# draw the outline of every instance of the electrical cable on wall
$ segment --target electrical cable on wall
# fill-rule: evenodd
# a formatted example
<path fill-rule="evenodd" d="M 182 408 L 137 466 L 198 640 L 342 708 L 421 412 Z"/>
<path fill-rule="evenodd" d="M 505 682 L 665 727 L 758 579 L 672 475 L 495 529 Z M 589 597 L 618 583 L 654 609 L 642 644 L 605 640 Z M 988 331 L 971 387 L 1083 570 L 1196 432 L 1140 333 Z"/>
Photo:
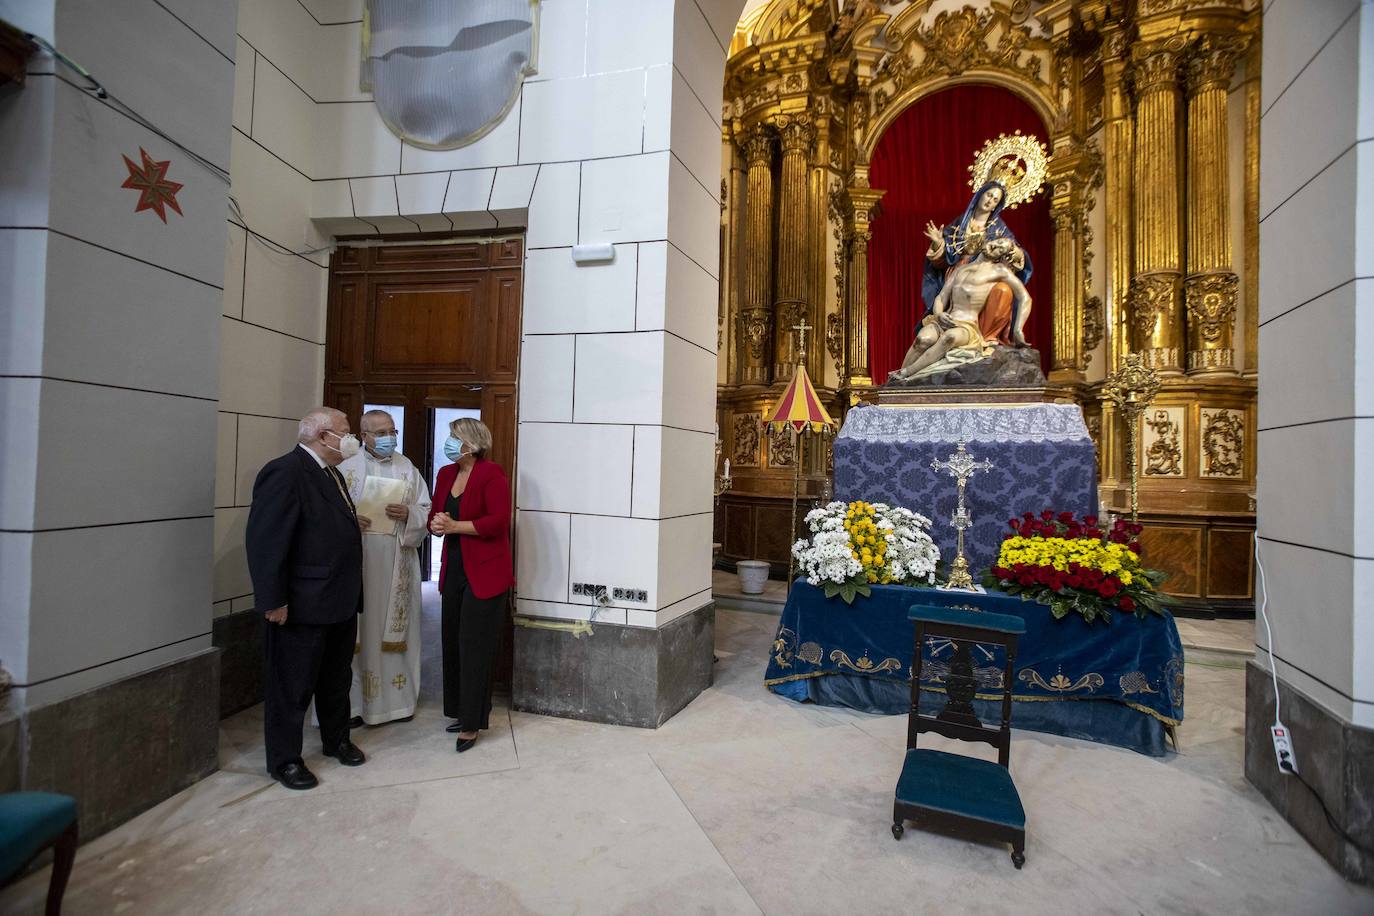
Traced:
<path fill-rule="evenodd" d="M 1267 613 L 1267 585 L 1259 549 L 1260 537 L 1257 529 L 1254 541 L 1254 552 L 1261 596 L 1259 611 L 1266 630 L 1266 650 L 1269 656 L 1271 673 L 1274 688 L 1275 710 L 1274 722 L 1271 731 L 1274 736 L 1279 769 L 1284 774 L 1295 777 L 1316 799 L 1330 828 L 1347 843 L 1368 855 L 1374 855 L 1374 850 L 1352 837 L 1338 823 L 1320 792 L 1305 779 L 1296 767 L 1295 756 L 1292 751 L 1290 732 L 1281 720 L 1281 701 L 1271 625 Z"/>
<path fill-rule="evenodd" d="M 101 82 L 83 66 L 59 50 L 51 43 L 37 35 L 26 33 L 26 37 L 87 81 L 89 85 L 80 88 L 88 92 L 186 154 L 225 183 L 231 183 L 229 170 L 220 166 L 176 140 L 107 89 Z"/>

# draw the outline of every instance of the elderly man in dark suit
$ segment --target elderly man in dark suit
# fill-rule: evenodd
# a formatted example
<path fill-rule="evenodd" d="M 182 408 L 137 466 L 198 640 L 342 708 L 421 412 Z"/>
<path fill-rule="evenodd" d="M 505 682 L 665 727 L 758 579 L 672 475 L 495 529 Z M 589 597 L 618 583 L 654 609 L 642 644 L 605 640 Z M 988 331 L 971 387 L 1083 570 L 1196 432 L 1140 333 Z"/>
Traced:
<path fill-rule="evenodd" d="M 301 758 L 304 717 L 314 697 L 324 753 L 351 767 L 363 764 L 365 756 L 349 739 L 351 664 L 356 642 L 357 616 L 362 610 L 362 532 L 369 521 L 359 517 L 336 466 L 360 447 L 343 412 L 323 407 L 312 410 L 300 421 L 297 448 L 265 465 L 256 479 L 245 538 L 257 609 L 264 615 L 265 681 L 265 741 L 268 772 L 289 789 L 311 789 L 319 783 Z"/>

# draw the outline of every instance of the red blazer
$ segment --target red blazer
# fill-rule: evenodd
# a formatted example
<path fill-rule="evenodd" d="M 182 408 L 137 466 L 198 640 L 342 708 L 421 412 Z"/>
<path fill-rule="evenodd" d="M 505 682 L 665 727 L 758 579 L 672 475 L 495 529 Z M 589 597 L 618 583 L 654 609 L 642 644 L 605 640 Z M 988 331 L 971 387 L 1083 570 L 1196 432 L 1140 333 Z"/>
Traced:
<path fill-rule="evenodd" d="M 477 535 L 460 535 L 463 568 L 474 596 L 480 599 L 493 598 L 514 586 L 513 563 L 510 542 L 511 497 L 508 479 L 499 465 L 479 458 L 474 465 L 465 489 L 459 500 L 458 521 L 472 522 Z M 458 471 L 458 463 L 451 463 L 438 470 L 429 521 L 443 512 Z M 445 539 L 439 581 L 441 592 L 449 558 Z"/>

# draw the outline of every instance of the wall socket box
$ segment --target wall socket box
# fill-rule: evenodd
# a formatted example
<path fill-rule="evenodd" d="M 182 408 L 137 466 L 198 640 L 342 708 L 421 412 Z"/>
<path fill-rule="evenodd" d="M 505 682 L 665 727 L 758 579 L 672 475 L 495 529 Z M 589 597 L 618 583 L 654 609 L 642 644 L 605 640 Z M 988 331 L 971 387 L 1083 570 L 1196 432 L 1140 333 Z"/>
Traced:
<path fill-rule="evenodd" d="M 612 595 L 614 600 L 625 601 L 640 603 L 647 603 L 647 593 L 645 590 L 617 587 L 613 590 Z"/>
<path fill-rule="evenodd" d="M 572 595 L 592 598 L 596 598 L 598 594 L 606 592 L 606 586 L 597 584 L 585 583 L 572 583 Z"/>

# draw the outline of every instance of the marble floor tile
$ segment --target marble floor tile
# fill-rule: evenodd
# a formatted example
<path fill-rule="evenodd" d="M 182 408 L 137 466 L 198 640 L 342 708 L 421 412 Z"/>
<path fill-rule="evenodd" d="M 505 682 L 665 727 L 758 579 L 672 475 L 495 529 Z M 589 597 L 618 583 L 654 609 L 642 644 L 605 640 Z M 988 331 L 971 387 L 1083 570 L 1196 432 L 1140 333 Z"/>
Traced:
<path fill-rule="evenodd" d="M 478 747 L 457 756 L 440 707 L 437 607 L 427 601 L 422 701 L 414 721 L 354 730 L 370 761 L 353 770 L 320 757 L 315 730 L 306 728 L 306 760 L 322 779 L 315 792 L 288 792 L 263 771 L 261 707 L 248 710 L 221 723 L 221 771 L 82 848 L 67 896 L 66 913 L 535 913 L 601 914 L 910 912 L 947 914 L 1374 913 L 1374 891 L 1345 883 L 1243 779 L 1244 658 L 1202 649 L 1188 652 L 1186 718 L 1180 730 L 1181 753 L 1159 758 L 1053 735 L 1015 732 L 1011 767 L 1028 812 L 1026 868 L 1015 871 L 1004 846 L 910 828 L 899 843 L 889 833 L 892 794 L 906 742 L 906 718 L 790 703 L 761 685 L 778 617 L 719 607 L 714 685 L 659 730 L 623 728 L 512 712 L 500 699 Z M 40 913 L 47 869 L 0 892 L 0 913 Z M 992 749 L 930 737 L 923 745 L 992 758 Z"/>

